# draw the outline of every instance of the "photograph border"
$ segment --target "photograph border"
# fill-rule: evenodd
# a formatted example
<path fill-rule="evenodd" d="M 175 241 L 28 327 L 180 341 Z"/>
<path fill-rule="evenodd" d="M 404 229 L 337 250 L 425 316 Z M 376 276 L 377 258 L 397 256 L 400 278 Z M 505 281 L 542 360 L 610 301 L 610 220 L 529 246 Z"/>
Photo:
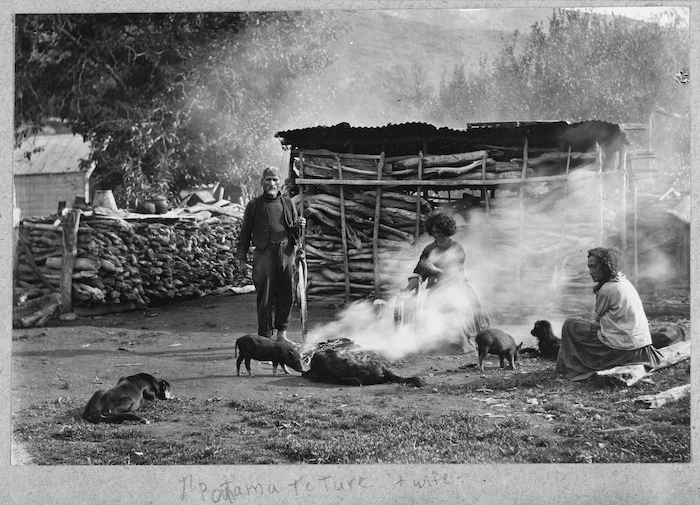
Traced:
<path fill-rule="evenodd" d="M 108 504 L 241 503 L 292 504 L 372 503 L 393 504 L 422 503 L 480 503 L 538 504 L 585 503 L 620 504 L 696 503 L 700 492 L 700 473 L 698 469 L 698 400 L 691 396 L 691 462 L 685 464 L 503 464 L 453 465 L 297 465 L 129 466 L 44 466 L 11 464 L 11 349 L 12 323 L 9 315 L 3 319 L 6 329 L 0 352 L 0 404 L 1 408 L 0 469 L 4 481 L 0 487 L 0 503 L 63 504 L 103 503 Z M 49 4 L 37 1 L 13 2 L 2 0 L 5 9 L 0 22 L 0 33 L 5 41 L 0 52 L 6 69 L 14 68 L 13 17 L 18 13 L 115 11 L 122 12 L 176 11 L 295 10 L 307 8 L 340 9 L 472 8 L 646 6 L 644 2 L 601 2 L 501 1 L 493 2 L 447 1 L 231 1 L 203 0 L 199 2 L 126 0 L 117 2 L 70 0 Z M 12 308 L 12 127 L 2 129 L 2 154 L 7 163 L 0 186 L 5 204 L 0 218 L 8 233 L 2 235 L 1 254 L 9 266 L 2 271 L 4 307 Z M 691 139 L 700 139 L 696 112 L 700 102 L 698 84 L 698 48 L 700 16 L 694 2 L 654 2 L 659 6 L 677 6 L 690 8 L 691 88 Z M 698 280 L 698 220 L 691 221 L 691 322 L 698 317 L 698 292 L 694 288 Z M 0 114 L 13 125 L 14 89 L 13 71 L 3 72 Z M 697 177 L 692 177 L 691 215 L 697 215 L 700 184 Z M 698 391 L 697 348 L 692 346 L 691 390 Z M 697 167 L 699 162 L 697 140 L 692 144 L 692 164 Z M 696 340 L 697 329 L 693 327 L 691 339 Z"/>

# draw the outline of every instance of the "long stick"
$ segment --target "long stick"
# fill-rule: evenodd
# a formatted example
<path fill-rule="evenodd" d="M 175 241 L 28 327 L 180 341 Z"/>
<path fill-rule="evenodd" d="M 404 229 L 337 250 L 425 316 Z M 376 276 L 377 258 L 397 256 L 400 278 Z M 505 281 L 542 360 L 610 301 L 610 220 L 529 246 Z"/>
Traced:
<path fill-rule="evenodd" d="M 568 178 L 570 170 L 571 152 L 571 146 L 569 146 L 565 173 L 567 177 L 564 183 L 564 195 L 562 200 L 563 204 L 561 232 L 562 236 L 566 235 L 566 231 L 568 214 L 568 186 L 569 182 Z M 558 265 L 563 265 L 564 249 L 564 242 L 562 239 L 559 243 L 558 260 Z"/>
<path fill-rule="evenodd" d="M 36 276 L 45 286 L 51 290 L 55 288 L 50 282 L 43 274 L 37 265 L 33 253 L 29 244 L 24 237 L 22 233 L 19 234 L 19 244 L 24 249 L 25 257 L 31 269 Z"/>
<path fill-rule="evenodd" d="M 379 265 L 379 249 L 378 245 L 379 239 L 379 228 L 381 213 L 381 206 L 382 190 L 381 186 L 377 188 L 373 231 L 373 250 L 374 274 L 374 280 L 375 298 L 380 298 L 380 278 L 378 269 Z M 385 153 L 381 152 L 381 157 L 377 166 L 377 181 L 381 180 L 384 167 L 384 159 Z"/>
<path fill-rule="evenodd" d="M 306 230 L 304 226 L 300 233 L 300 246 L 297 252 L 297 269 L 298 273 L 297 286 L 297 292 L 299 296 L 302 340 L 305 344 L 307 332 L 307 313 L 308 309 L 307 302 L 307 290 L 306 292 L 308 273 L 308 266 L 306 262 Z M 304 217 L 304 185 L 299 183 L 300 207 L 300 215 Z M 299 153 L 300 167 L 300 178 L 304 179 L 304 166 L 303 153 Z M 290 174 L 292 170 L 293 156 L 290 151 Z"/>
<path fill-rule="evenodd" d="M 521 184 L 518 189 L 519 221 L 518 261 L 517 264 L 517 286 L 519 298 L 521 301 L 523 296 L 522 283 L 523 251 L 525 216 L 523 185 Z M 524 137 L 523 156 L 523 164 L 521 174 L 521 180 L 525 180 L 528 166 L 528 138 Z"/>
<path fill-rule="evenodd" d="M 599 186 L 598 197 L 599 195 L 599 223 L 598 238 L 599 244 L 603 245 L 604 229 L 604 199 L 603 178 L 603 174 L 602 151 L 599 144 L 596 144 L 596 150 L 598 170 Z"/>
<path fill-rule="evenodd" d="M 421 204 L 421 196 L 422 190 L 421 186 L 423 171 L 423 154 L 422 150 L 419 154 L 418 167 L 418 184 L 416 190 L 416 212 L 415 235 L 415 243 L 417 244 L 419 239 L 420 233 L 420 226 Z"/>
<path fill-rule="evenodd" d="M 341 184 L 340 189 L 340 202 L 341 224 L 341 235 L 343 250 L 344 269 L 345 277 L 345 302 L 348 303 L 350 299 L 350 280 L 348 260 L 347 231 L 345 202 L 344 185 Z M 342 183 L 343 179 L 343 170 L 340 161 L 340 157 L 336 157 L 337 163 L 339 179 Z"/>
<path fill-rule="evenodd" d="M 489 189 L 485 185 L 482 189 L 482 196 L 484 197 L 485 205 L 485 209 L 488 214 L 490 210 L 490 206 Z M 482 158 L 481 162 L 481 166 L 482 180 L 485 181 L 486 179 L 486 167 L 487 153 Z"/>

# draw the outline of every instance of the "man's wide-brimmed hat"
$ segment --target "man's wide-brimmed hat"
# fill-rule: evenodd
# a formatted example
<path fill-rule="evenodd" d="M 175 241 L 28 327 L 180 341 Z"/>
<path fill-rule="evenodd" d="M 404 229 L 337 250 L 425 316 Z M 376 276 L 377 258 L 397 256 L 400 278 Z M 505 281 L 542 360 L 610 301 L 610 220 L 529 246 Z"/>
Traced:
<path fill-rule="evenodd" d="M 278 169 L 275 167 L 271 166 L 267 166 L 263 171 L 262 175 L 262 179 L 268 178 L 269 177 L 273 177 L 280 178 L 280 174 Z"/>

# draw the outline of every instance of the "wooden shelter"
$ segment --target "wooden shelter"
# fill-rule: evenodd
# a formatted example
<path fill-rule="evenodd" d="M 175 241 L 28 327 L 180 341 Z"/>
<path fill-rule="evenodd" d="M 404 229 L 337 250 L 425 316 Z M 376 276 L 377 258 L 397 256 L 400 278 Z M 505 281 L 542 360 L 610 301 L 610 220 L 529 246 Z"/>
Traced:
<path fill-rule="evenodd" d="M 89 202 L 89 180 L 95 166 L 83 164 L 90 154 L 90 146 L 80 135 L 68 134 L 43 134 L 28 138 L 15 150 L 13 158 L 13 170 L 16 205 L 21 211 L 22 217 L 47 216 L 56 213 L 60 200 L 70 206 L 78 196 Z"/>
<path fill-rule="evenodd" d="M 492 297 L 502 299 L 505 290 L 518 305 L 553 304 L 565 309 L 567 297 L 572 298 L 571 309 L 580 310 L 581 289 L 591 294 L 585 263 L 585 249 L 599 245 L 617 246 L 627 251 L 627 190 L 629 181 L 625 155 L 626 137 L 618 125 L 595 120 L 572 124 L 564 121 L 527 121 L 470 124 L 464 129 L 439 128 L 422 122 L 371 128 L 350 126 L 346 123 L 279 132 L 276 136 L 290 153 L 289 175 L 309 223 L 305 245 L 308 262 L 308 292 L 310 299 L 347 301 L 368 296 L 385 298 L 396 292 L 397 282 L 406 283 L 401 275 L 417 257 L 414 246 L 420 240 L 426 216 L 437 208 L 462 217 L 470 240 L 483 242 L 481 249 L 493 288 Z M 479 224 L 469 222 L 481 215 Z"/>

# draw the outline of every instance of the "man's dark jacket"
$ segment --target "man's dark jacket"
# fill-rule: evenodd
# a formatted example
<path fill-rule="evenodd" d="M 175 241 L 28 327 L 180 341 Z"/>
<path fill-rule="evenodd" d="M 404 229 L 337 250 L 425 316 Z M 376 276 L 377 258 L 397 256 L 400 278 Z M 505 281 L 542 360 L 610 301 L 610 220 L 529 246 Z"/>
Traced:
<path fill-rule="evenodd" d="M 244 214 L 237 249 L 237 257 L 239 261 L 246 262 L 247 255 L 251 240 L 256 249 L 262 251 L 267 247 L 270 227 L 269 218 L 265 203 L 265 195 L 263 194 L 251 200 L 247 205 Z M 280 195 L 285 223 L 288 231 L 288 238 L 292 245 L 298 240 L 300 232 L 300 228 L 297 223 L 298 217 L 297 211 L 291 199 L 284 195 Z"/>

